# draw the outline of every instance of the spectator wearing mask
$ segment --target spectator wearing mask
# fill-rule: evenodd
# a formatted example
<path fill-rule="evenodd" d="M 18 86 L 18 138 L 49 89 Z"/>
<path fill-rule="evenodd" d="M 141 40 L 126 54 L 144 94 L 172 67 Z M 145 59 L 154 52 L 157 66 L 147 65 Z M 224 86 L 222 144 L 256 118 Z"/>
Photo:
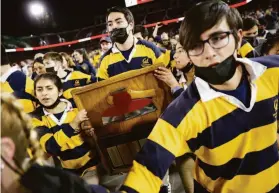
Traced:
<path fill-rule="evenodd" d="M 164 176 L 174 159 L 187 153 L 192 152 L 197 156 L 194 168 L 194 192 L 216 192 L 220 193 L 237 192 L 245 193 L 258 192 L 278 192 L 279 180 L 278 127 L 278 122 L 279 64 L 279 56 L 258 57 L 252 60 L 237 58 L 237 50 L 240 46 L 242 31 L 238 28 L 241 17 L 237 10 L 223 2 L 214 0 L 199 3 L 187 12 L 180 28 L 180 41 L 195 67 L 195 80 L 181 95 L 172 102 L 158 120 L 144 145 L 136 157 L 121 190 L 143 192 L 158 192 Z"/>
<path fill-rule="evenodd" d="M 106 16 L 107 25 L 107 29 L 113 43 L 113 47 L 102 56 L 97 76 L 99 80 L 107 79 L 110 77 L 132 70 L 140 69 L 153 64 L 163 63 L 167 65 L 169 61 L 164 61 L 164 54 L 153 44 L 144 40 L 139 40 L 133 36 L 134 23 L 134 19 L 132 13 L 126 8 L 114 7 L 109 9 Z"/>
<path fill-rule="evenodd" d="M 96 71 L 92 64 L 90 62 L 85 50 L 81 49 L 78 49 L 74 51 L 72 55 L 76 63 L 76 65 L 75 69 L 82 72 L 86 74 L 95 76 L 96 75 Z"/>
<path fill-rule="evenodd" d="M 46 67 L 46 71 L 49 72 L 56 74 L 61 80 L 63 84 L 63 97 L 71 102 L 73 107 L 76 107 L 71 92 L 74 88 L 82 86 L 89 84 L 96 79 L 95 76 L 91 76 L 89 75 L 76 70 L 72 71 L 66 71 L 63 66 L 63 58 L 59 53 L 53 52 L 49 52 L 44 55 L 44 59 L 43 61 Z"/>
<path fill-rule="evenodd" d="M 4 93 L 9 93 L 14 95 L 22 106 L 25 112 L 28 113 L 32 112 L 35 108 L 35 104 L 36 100 L 34 96 L 33 83 L 34 83 L 32 79 L 27 76 L 23 73 L 18 65 L 15 65 L 10 67 L 7 72 L 4 73 L 1 77 L 1 94 Z"/>
<path fill-rule="evenodd" d="M 78 109 L 73 107 L 69 101 L 61 98 L 63 93 L 63 85 L 59 77 L 52 73 L 46 73 L 37 77 L 34 83 L 34 88 L 36 97 L 41 105 L 32 113 L 31 112 L 33 129 L 38 133 L 38 137 L 43 150 L 50 155 L 59 159 L 64 170 L 74 173 L 80 176 L 90 184 L 98 184 L 98 178 L 96 172 L 96 165 L 98 164 L 99 160 L 95 151 L 90 149 L 89 145 L 83 140 L 81 127 L 80 126 L 82 122 L 88 120 L 87 114 L 85 110 L 78 111 Z"/>

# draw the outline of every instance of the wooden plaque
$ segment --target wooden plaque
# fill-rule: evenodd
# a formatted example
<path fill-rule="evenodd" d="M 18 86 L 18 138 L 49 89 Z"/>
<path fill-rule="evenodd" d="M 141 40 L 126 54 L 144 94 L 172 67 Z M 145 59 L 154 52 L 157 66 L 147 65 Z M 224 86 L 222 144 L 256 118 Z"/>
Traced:
<path fill-rule="evenodd" d="M 141 148 L 146 138 L 149 134 L 157 120 L 163 111 L 171 101 L 172 99 L 169 87 L 159 80 L 153 74 L 155 69 L 163 65 L 159 64 L 137 70 L 130 71 L 113 77 L 109 79 L 80 88 L 72 90 L 73 97 L 78 109 L 85 109 L 88 113 L 90 123 L 95 129 L 96 136 L 94 137 L 103 159 L 103 163 L 111 174 L 128 171 L 136 154 Z"/>

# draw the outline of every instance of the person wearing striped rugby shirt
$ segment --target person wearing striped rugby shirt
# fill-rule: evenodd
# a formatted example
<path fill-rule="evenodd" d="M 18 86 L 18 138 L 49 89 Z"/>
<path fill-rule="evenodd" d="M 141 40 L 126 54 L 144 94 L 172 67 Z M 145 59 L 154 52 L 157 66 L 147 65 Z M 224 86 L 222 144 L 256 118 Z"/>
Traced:
<path fill-rule="evenodd" d="M 278 129 L 279 55 L 262 57 L 251 60 L 246 58 L 242 59 L 237 58 L 237 53 L 242 37 L 242 30 L 237 27 L 242 18 L 236 9 L 229 7 L 225 2 L 213 0 L 198 4 L 188 11 L 180 29 L 180 41 L 194 65 L 196 78 L 188 88 L 177 98 L 172 102 L 158 120 L 141 151 L 137 155 L 121 190 L 128 192 L 146 192 L 150 193 L 159 191 L 164 176 L 174 159 L 192 151 L 196 156 L 194 175 L 194 191 L 201 193 L 205 192 L 228 193 L 250 193 L 279 192 L 279 178 Z"/>

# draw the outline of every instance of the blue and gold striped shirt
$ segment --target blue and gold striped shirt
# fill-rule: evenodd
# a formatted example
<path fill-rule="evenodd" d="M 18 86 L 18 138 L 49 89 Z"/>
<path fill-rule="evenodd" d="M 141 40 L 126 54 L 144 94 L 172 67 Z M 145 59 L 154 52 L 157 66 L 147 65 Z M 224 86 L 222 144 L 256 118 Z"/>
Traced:
<path fill-rule="evenodd" d="M 135 37 L 134 42 L 134 46 L 127 60 L 125 58 L 115 45 L 109 50 L 104 54 L 100 60 L 100 67 L 97 74 L 97 78 L 100 80 L 108 79 L 110 77 L 132 70 L 140 69 L 144 67 L 149 66 L 153 64 L 157 64 L 162 63 L 167 66 L 169 62 L 169 58 L 167 59 L 166 55 L 157 47 L 153 43 L 143 40 L 137 40 Z"/>
<path fill-rule="evenodd" d="M 72 71 L 74 72 L 70 72 L 63 80 L 62 78 L 63 90 L 63 97 L 68 100 L 72 103 L 73 107 L 77 107 L 76 106 L 74 102 L 73 97 L 71 93 L 71 91 L 75 88 L 82 86 L 84 86 L 91 83 L 92 82 L 92 78 L 95 78 L 90 75 L 83 73 L 79 71 Z"/>
<path fill-rule="evenodd" d="M 35 105 L 36 99 L 34 96 L 34 84 L 33 80 L 28 77 L 22 72 L 19 70 L 17 66 L 15 66 L 11 68 L 1 77 L 1 92 L 4 92 L 12 94 L 16 97 L 19 102 L 23 107 L 24 112 L 29 113 L 30 113 L 35 110 Z"/>
<path fill-rule="evenodd" d="M 49 154 L 57 157 L 61 161 L 61 165 L 63 169 L 73 172 L 79 175 L 81 175 L 87 170 L 98 164 L 98 160 L 96 156 L 90 150 L 89 146 L 82 137 L 80 132 L 76 132 L 70 125 L 73 120 L 79 111 L 75 108 L 73 108 L 70 102 L 64 99 L 59 99 L 62 101 L 67 103 L 67 106 L 62 116 L 59 120 L 52 114 L 48 112 L 42 107 L 37 108 L 34 112 L 31 113 L 32 119 L 33 128 L 37 131 L 40 143 L 44 151 Z"/>
<path fill-rule="evenodd" d="M 278 116 L 279 72 L 279 56 L 256 58 L 255 60 L 262 63 L 255 62 L 248 59 L 238 59 L 239 62 L 243 63 L 249 74 L 248 78 L 250 83 L 251 91 L 251 98 L 249 107 L 245 107 L 245 105 L 236 98 L 214 90 L 205 82 L 201 78 L 196 78 L 194 82 L 175 100 L 168 107 L 156 124 L 148 138 L 146 143 L 138 154 L 133 162 L 133 166 L 130 171 L 122 189 L 128 192 L 145 192 L 152 193 L 158 192 L 165 174 L 167 170 L 175 158 L 189 152 L 193 152 L 197 156 L 194 171 L 195 188 L 196 192 L 237 193 L 253 193 L 272 192 L 274 193 L 279 191 L 279 158 L 277 142 Z"/>

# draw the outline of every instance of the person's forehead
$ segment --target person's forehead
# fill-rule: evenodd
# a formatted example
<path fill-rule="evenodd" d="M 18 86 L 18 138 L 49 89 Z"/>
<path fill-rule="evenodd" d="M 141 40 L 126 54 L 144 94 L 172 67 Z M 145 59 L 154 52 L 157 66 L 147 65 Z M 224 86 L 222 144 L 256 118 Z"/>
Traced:
<path fill-rule="evenodd" d="M 227 22 L 226 18 L 223 18 L 219 21 L 221 22 L 219 22 L 211 28 L 202 33 L 200 37 L 201 40 L 205 40 L 207 39 L 213 34 L 217 32 L 228 31 L 230 30 L 230 28 Z"/>
<path fill-rule="evenodd" d="M 113 12 L 109 14 L 108 17 L 108 22 L 110 22 L 114 21 L 118 19 L 125 19 L 125 17 L 123 13 L 119 12 Z"/>
<path fill-rule="evenodd" d="M 253 32 L 257 30 L 258 28 L 258 26 L 256 25 L 251 28 L 252 29 L 247 30 L 247 32 Z"/>
<path fill-rule="evenodd" d="M 55 84 L 50 80 L 46 79 L 42 79 L 37 82 L 37 87 L 42 87 L 51 86 Z"/>

